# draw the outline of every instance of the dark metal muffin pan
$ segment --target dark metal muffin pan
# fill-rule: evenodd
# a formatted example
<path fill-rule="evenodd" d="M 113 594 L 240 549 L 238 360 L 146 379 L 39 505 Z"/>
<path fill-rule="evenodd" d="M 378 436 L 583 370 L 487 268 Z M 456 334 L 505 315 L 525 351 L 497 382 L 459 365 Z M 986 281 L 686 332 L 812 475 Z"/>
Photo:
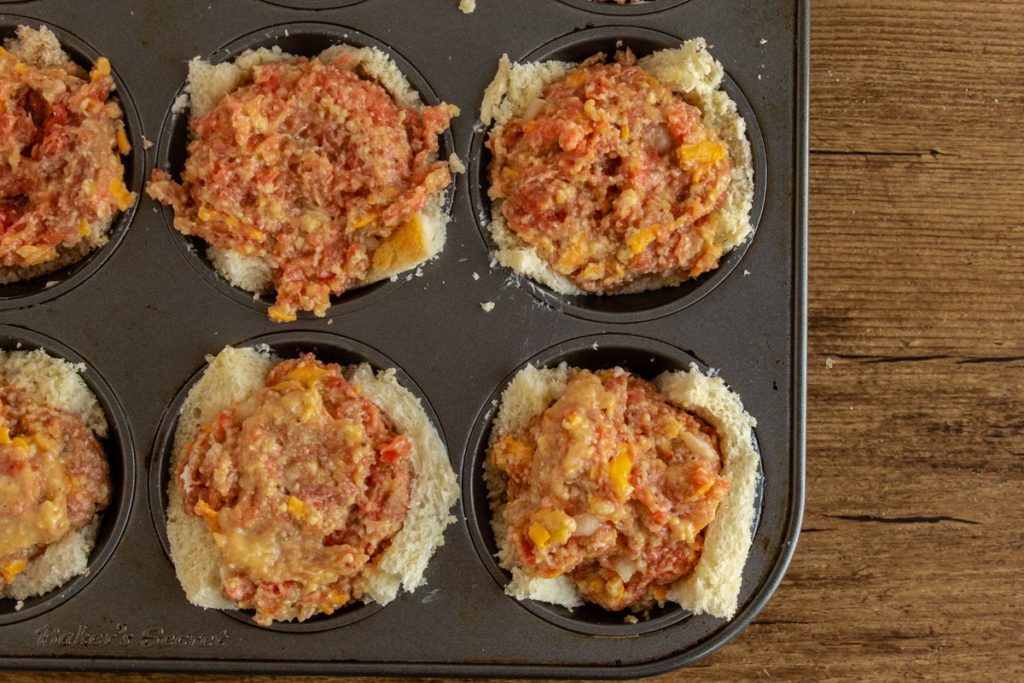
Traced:
<path fill-rule="evenodd" d="M 231 288 L 208 267 L 202 249 L 171 230 L 166 210 L 146 197 L 114 223 L 111 242 L 80 265 L 34 282 L 0 287 L 0 346 L 39 347 L 81 363 L 111 422 L 110 451 L 117 495 L 105 515 L 88 574 L 21 606 L 0 600 L 0 654 L 6 667 L 150 671 L 628 678 L 656 674 L 693 662 L 726 643 L 756 616 L 778 584 L 793 552 L 803 503 L 806 294 L 806 159 L 808 6 L 806 0 L 659 0 L 624 6 L 580 0 L 478 0 L 474 14 L 459 13 L 457 0 L 263 0 L 78 3 L 38 0 L 0 5 L 0 37 L 9 37 L 17 24 L 50 25 L 74 57 L 87 63 L 100 54 L 110 59 L 134 150 L 126 161 L 126 184 L 137 193 L 154 165 L 175 173 L 184 159 L 184 118 L 171 111 L 193 56 L 219 61 L 246 47 L 280 43 L 293 52 L 313 55 L 333 40 L 376 45 L 390 52 L 426 102 L 449 101 L 463 110 L 442 142 L 442 155 L 455 151 L 468 167 L 447 193 L 453 215 L 441 256 L 397 280 L 338 297 L 323 320 L 307 315 L 283 326 L 266 319 L 267 301 Z M 259 628 L 246 614 L 204 610 L 187 603 L 166 553 L 162 520 L 169 443 L 185 391 L 210 355 L 228 344 L 266 343 L 285 356 L 312 348 L 332 359 L 398 367 L 400 381 L 420 396 L 437 425 L 462 488 L 455 518 L 426 572 L 426 584 L 384 607 L 359 605 L 301 624 Z M 759 509 L 736 616 L 728 621 L 665 606 L 635 623 L 584 607 L 571 612 L 509 598 L 501 588 L 506 577 L 490 555 L 493 549 L 479 469 L 489 421 L 503 384 L 526 362 L 554 363 L 564 359 L 586 366 L 624 364 L 643 374 L 694 362 L 721 375 L 757 419 L 756 438 L 761 457 Z M 561 297 L 493 263 L 486 219 L 486 161 L 478 105 L 503 53 L 515 60 L 552 57 L 576 59 L 621 40 L 638 54 L 702 35 L 727 72 L 724 86 L 747 116 L 755 162 L 755 235 L 716 272 L 673 291 L 601 299 Z"/>

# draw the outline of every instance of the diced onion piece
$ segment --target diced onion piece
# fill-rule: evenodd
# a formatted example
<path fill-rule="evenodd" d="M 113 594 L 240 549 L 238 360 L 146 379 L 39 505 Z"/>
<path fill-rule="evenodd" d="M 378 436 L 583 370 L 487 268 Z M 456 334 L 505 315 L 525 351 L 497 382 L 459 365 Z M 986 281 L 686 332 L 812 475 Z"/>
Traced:
<path fill-rule="evenodd" d="M 592 535 L 600 526 L 603 522 L 595 515 L 587 513 L 582 513 L 574 517 L 576 527 L 573 536 L 582 537 Z"/>
<path fill-rule="evenodd" d="M 648 144 L 659 154 L 665 154 L 672 150 L 674 146 L 674 141 L 670 131 L 665 125 L 659 124 L 660 125 L 649 126 L 645 132 L 645 138 Z"/>
<path fill-rule="evenodd" d="M 628 558 L 621 557 L 616 560 L 614 568 L 616 572 L 623 582 L 628 582 L 631 577 L 635 574 L 638 568 L 635 562 Z"/>
<path fill-rule="evenodd" d="M 531 121 L 539 114 L 546 102 L 541 97 L 536 97 L 528 103 L 524 109 L 521 119 L 524 123 Z"/>
<path fill-rule="evenodd" d="M 712 462 L 718 461 L 719 457 L 710 444 L 698 437 L 687 431 L 682 431 L 679 435 L 686 446 L 694 455 Z"/>

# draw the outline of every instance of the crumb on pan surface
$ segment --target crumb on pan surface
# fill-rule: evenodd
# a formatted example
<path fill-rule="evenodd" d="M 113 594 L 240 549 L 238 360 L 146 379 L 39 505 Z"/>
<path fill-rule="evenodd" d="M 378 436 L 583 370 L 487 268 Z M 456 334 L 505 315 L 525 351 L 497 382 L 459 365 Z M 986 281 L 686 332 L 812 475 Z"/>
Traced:
<path fill-rule="evenodd" d="M 107 422 L 99 403 L 79 374 L 82 368 L 38 349 L 31 351 L 0 351 L 0 496 L 3 512 L 0 516 L 0 597 L 22 600 L 51 591 L 87 570 L 89 557 L 95 543 L 101 511 L 109 504 L 112 492 L 107 458 L 96 438 L 107 436 Z"/>
<path fill-rule="evenodd" d="M 444 209 L 444 191 L 451 179 L 448 160 L 438 160 L 439 139 L 459 109 L 444 103 L 428 108 L 389 56 L 378 48 L 336 45 L 311 60 L 282 52 L 278 47 L 247 51 L 230 63 L 210 64 L 195 58 L 190 63 L 187 87 L 193 134 L 181 185 L 156 169 L 146 191 L 175 210 L 174 228 L 207 241 L 210 262 L 232 285 L 257 294 L 277 292 L 268 316 L 275 321 L 293 321 L 300 310 L 324 316 L 332 296 L 400 274 L 435 257 L 443 248 L 448 217 Z M 223 162 L 224 149 L 234 149 L 232 164 Z M 293 99 L 278 98 L 283 83 Z"/>
<path fill-rule="evenodd" d="M 0 51 L 0 285 L 41 276 L 81 260 L 89 253 L 107 243 L 109 229 L 117 213 L 128 209 L 137 197 L 125 187 L 122 159 L 131 149 L 125 130 L 122 109 L 111 93 L 115 89 L 108 59 L 99 57 L 89 73 L 73 62 L 50 29 L 19 26 L 15 38 L 6 39 Z"/>
<path fill-rule="evenodd" d="M 443 530 L 453 519 L 449 511 L 459 491 L 444 446 L 417 398 L 397 382 L 393 369 L 375 372 L 366 364 L 344 368 L 340 380 L 332 368 L 306 358 L 281 362 L 268 352 L 227 347 L 209 361 L 209 365 L 186 399 L 175 435 L 168 498 L 168 533 L 176 572 L 190 602 L 203 607 L 232 608 L 257 606 L 258 623 L 327 614 L 353 601 L 389 603 L 401 589 L 412 591 L 423 583 L 426 566 L 435 549 L 443 543 Z M 331 491 L 321 500 L 304 488 L 313 482 L 299 477 L 281 501 L 283 523 L 260 529 L 277 529 L 277 536 L 255 537 L 231 551 L 230 523 L 238 503 L 222 506 L 210 497 L 188 498 L 180 474 L 194 444 L 200 440 L 211 421 L 225 420 L 223 411 L 249 411 L 273 393 L 266 383 L 284 377 L 277 390 L 288 401 L 312 399 L 315 392 L 341 417 L 328 419 L 314 401 L 297 408 L 315 429 L 338 429 L 353 435 L 361 429 L 334 400 L 341 390 L 379 407 L 381 418 L 396 432 L 378 452 L 360 454 L 360 448 L 344 450 L 347 463 L 363 462 L 409 495 L 395 531 L 393 524 L 388 539 L 365 562 L 354 580 L 342 580 L 338 572 L 348 565 L 334 564 L 334 560 L 351 563 L 359 558 L 346 557 L 345 548 L 360 546 L 346 535 L 346 545 L 338 544 L 346 527 L 342 522 L 332 527 Z M 268 582 L 285 583 L 299 581 L 299 594 L 292 602 L 280 606 L 237 591 L 240 574 L 254 580 L 262 572 Z M 292 543 L 300 527 L 318 542 L 329 537 L 333 548 L 314 555 L 299 553 L 291 560 L 283 542 Z M 293 453 L 295 472 L 304 471 L 310 461 Z M 280 572 L 258 558 L 279 557 Z M 377 484 L 360 491 L 357 496 L 370 496 L 382 489 Z M 215 541 L 216 529 L 230 538 Z M 237 461 L 239 472 L 247 472 L 244 461 Z M 406 474 L 384 477 L 403 468 Z M 185 500 L 192 503 L 193 514 L 186 510 Z M 183 478 L 203 479 L 193 472 Z M 401 487 L 401 476 L 411 477 Z M 302 387 L 284 387 L 298 381 Z M 400 494 L 382 500 L 399 500 Z"/>
<path fill-rule="evenodd" d="M 751 438 L 755 420 L 744 411 L 740 400 L 719 378 L 706 376 L 696 368 L 659 375 L 647 390 L 611 370 L 593 374 L 562 365 L 552 368 L 525 367 L 505 389 L 493 427 L 484 471 L 500 565 L 513 575 L 505 591 L 518 599 L 532 599 L 573 608 L 588 600 L 608 609 L 643 609 L 670 601 L 695 612 L 727 618 L 735 614 L 743 566 L 749 549 L 758 460 Z M 658 397 L 679 412 L 659 406 L 653 413 L 657 428 L 638 439 L 608 425 L 604 412 L 640 415 L 656 387 Z M 712 504 L 711 521 L 701 530 L 686 525 L 701 506 Z M 661 464 L 639 452 L 646 439 L 656 441 Z M 685 562 L 659 555 L 658 546 L 679 547 Z M 719 449 L 720 472 L 689 462 L 714 463 L 710 446 Z M 610 395 L 630 387 L 617 404 Z M 644 546 L 645 537 L 662 539 Z M 673 501 L 666 517 L 665 499 Z M 689 421 L 688 430 L 676 427 Z M 588 396 L 594 405 L 579 400 Z"/>
<path fill-rule="evenodd" d="M 570 295 L 631 293 L 672 286 L 717 266 L 717 258 L 745 242 L 752 230 L 753 164 L 745 124 L 733 100 L 720 88 L 724 71 L 698 37 L 676 48 L 661 50 L 635 61 L 623 52 L 618 58 L 650 76 L 654 83 L 646 83 L 643 76 L 615 75 L 586 76 L 586 69 L 607 71 L 615 66 L 596 64 L 594 58 L 581 65 L 558 61 L 513 63 L 504 55 L 481 103 L 481 122 L 491 126 L 488 147 L 496 152 L 490 168 L 492 212 L 489 228 L 497 244 L 497 260 L 557 292 Z M 670 114 L 666 123 L 652 128 L 636 117 L 642 108 L 607 98 L 616 86 L 621 93 L 633 89 L 657 100 Z M 705 205 L 697 206 L 690 200 L 673 202 L 666 188 L 691 180 L 710 188 Z M 683 127 L 678 118 L 687 110 L 694 121 Z M 666 158 L 664 165 L 650 166 L 652 157 Z M 712 178 L 726 179 L 727 185 L 711 185 Z M 661 87 L 672 93 L 664 100 Z"/>

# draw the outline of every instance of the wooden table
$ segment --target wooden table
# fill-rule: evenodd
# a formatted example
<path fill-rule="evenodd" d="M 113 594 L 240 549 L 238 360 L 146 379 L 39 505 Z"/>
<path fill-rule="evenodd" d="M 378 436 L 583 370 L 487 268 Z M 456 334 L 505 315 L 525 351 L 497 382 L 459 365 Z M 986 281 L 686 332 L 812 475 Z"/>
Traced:
<path fill-rule="evenodd" d="M 812 3 L 810 166 L 810 260 L 806 511 L 798 548 L 786 577 L 761 615 L 731 643 L 694 666 L 654 680 L 930 678 L 1005 680 L 1024 678 L 1024 243 L 1024 4 L 1019 0 L 817 0 Z M 108 683 L 199 680 L 195 677 L 12 673 L 3 678 L 15 682 L 70 680 Z"/>

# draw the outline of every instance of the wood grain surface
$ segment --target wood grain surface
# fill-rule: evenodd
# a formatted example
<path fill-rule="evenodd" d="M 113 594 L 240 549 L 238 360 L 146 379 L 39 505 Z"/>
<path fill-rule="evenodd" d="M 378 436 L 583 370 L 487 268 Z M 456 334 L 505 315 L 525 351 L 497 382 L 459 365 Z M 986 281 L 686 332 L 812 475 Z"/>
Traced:
<path fill-rule="evenodd" d="M 800 544 L 785 579 L 761 615 L 732 642 L 696 665 L 651 680 L 811 679 L 889 679 L 1024 680 L 1024 273 L 1024 4 L 1019 0 L 957 1 L 941 0 L 820 0 L 812 3 L 807 471 L 807 499 Z M 18 683 L 77 680 L 99 683 L 229 680 L 221 677 L 7 673 L 0 676 Z M 258 683 L 270 678 L 252 676 L 232 679 Z M 293 677 L 292 682 L 328 679 Z"/>

